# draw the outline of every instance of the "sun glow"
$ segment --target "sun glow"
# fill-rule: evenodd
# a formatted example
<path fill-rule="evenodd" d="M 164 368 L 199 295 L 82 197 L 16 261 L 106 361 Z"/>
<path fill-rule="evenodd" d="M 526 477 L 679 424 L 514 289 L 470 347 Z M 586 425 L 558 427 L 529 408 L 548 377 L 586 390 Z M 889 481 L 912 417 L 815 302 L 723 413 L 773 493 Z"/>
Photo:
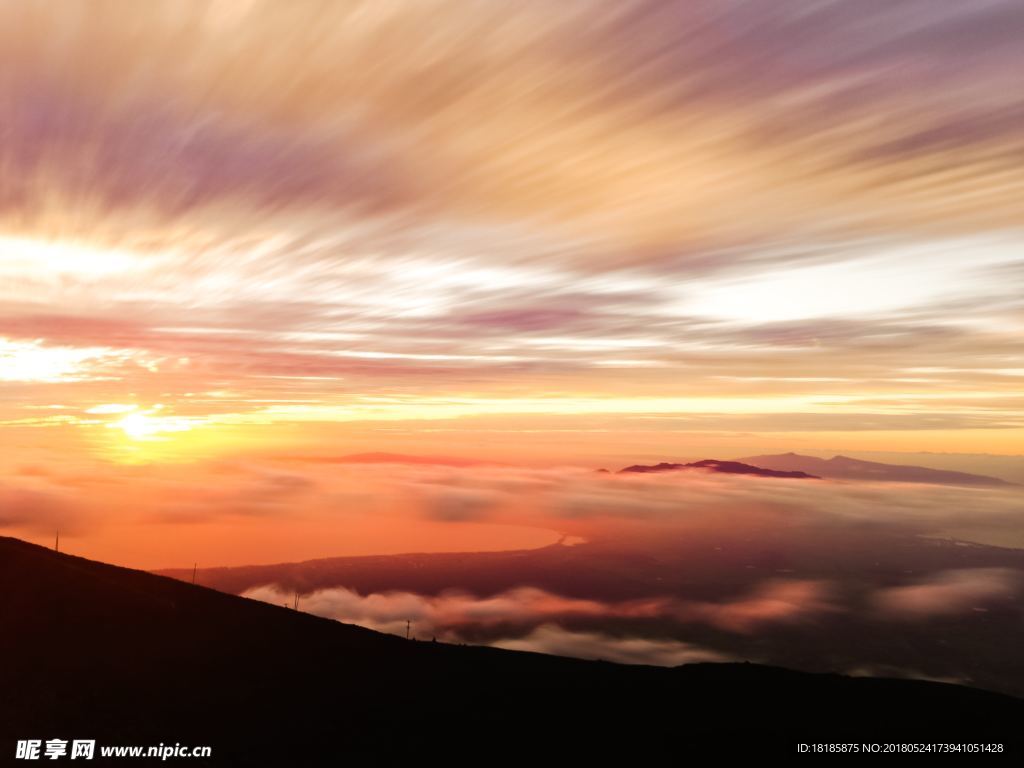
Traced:
<path fill-rule="evenodd" d="M 138 406 L 131 404 L 124 404 L 112 403 L 110 404 L 103 404 L 92 407 L 86 410 L 85 413 L 95 415 L 102 415 L 123 413 L 127 413 L 136 410 Z"/>
<path fill-rule="evenodd" d="M 264 448 L 275 444 L 277 437 L 268 435 L 266 430 L 248 425 L 237 425 L 220 422 L 214 418 L 196 415 L 163 415 L 164 405 L 154 405 L 147 408 L 118 413 L 116 417 L 107 422 L 92 443 L 94 454 L 117 464 L 141 464 L 195 462 L 259 447 Z"/>
<path fill-rule="evenodd" d="M 142 441 L 162 439 L 158 436 L 164 433 L 184 432 L 193 429 L 192 420 L 182 417 L 153 416 L 160 408 L 155 408 L 142 412 L 134 412 L 108 425 L 123 431 L 125 435 L 134 440 Z"/>

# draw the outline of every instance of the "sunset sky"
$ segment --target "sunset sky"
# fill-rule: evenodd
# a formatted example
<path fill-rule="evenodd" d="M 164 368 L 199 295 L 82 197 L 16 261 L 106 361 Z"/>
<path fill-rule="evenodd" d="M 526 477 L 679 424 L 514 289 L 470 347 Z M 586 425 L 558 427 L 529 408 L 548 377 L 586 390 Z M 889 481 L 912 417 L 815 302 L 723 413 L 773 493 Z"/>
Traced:
<path fill-rule="evenodd" d="M 623 1 L 199 2 L 142 2 L 0 3 L 0 486 L 0 524 L 46 540 L 87 492 L 90 506 L 204 518 L 204 509 L 287 498 L 323 478 L 327 458 L 372 451 L 451 456 L 539 468 L 784 452 L 886 452 L 1017 455 L 1024 453 L 1024 107 L 1020 87 L 1024 4 L 998 1 L 686 2 Z M 152 566 L 192 562 L 151 532 L 130 556 L 128 528 L 92 552 Z M 310 541 L 310 530 L 263 523 L 249 550 L 265 560 L 282 536 Z M 386 546 L 372 535 L 353 551 L 406 551 L 419 534 L 405 526 Z M 236 536 L 231 524 L 209 535 L 175 517 L 193 547 Z M 187 476 L 196 496 L 167 489 Z M 548 541 L 519 530 L 512 543 Z M 243 471 L 245 488 L 222 489 Z M 316 477 L 280 469 L 302 464 Z M 170 496 L 189 511 L 164 509 Z"/>

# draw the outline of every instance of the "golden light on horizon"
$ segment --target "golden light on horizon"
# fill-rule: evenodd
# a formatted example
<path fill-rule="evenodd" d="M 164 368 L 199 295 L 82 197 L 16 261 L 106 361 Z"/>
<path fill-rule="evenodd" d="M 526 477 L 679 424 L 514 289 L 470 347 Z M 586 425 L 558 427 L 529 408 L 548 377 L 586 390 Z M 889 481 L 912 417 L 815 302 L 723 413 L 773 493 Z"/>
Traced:
<path fill-rule="evenodd" d="M 146 411 L 140 412 L 133 412 L 107 426 L 119 429 L 132 440 L 143 441 L 165 439 L 161 437 L 167 433 L 173 433 L 190 431 L 194 425 L 194 421 L 187 418 L 172 416 L 159 416 L 153 415 L 160 411 L 161 407 L 155 407 Z"/>

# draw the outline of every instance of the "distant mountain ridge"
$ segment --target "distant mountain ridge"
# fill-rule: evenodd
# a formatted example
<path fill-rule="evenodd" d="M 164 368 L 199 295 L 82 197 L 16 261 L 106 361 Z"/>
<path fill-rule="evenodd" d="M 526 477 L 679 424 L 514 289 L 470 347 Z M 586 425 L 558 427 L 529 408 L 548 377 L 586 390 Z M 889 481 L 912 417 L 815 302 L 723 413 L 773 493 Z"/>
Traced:
<path fill-rule="evenodd" d="M 801 470 L 782 470 L 757 466 L 752 463 L 711 459 L 706 459 L 689 463 L 670 463 L 664 462 L 654 465 L 634 465 L 621 469 L 618 473 L 654 473 L 693 470 L 702 470 L 730 474 L 740 474 L 764 477 L 806 479 L 820 479 L 819 477 Z"/>
<path fill-rule="evenodd" d="M 1014 484 L 994 477 L 908 465 L 890 464 L 861 460 L 839 455 L 826 459 L 792 453 L 761 455 L 742 458 L 738 460 L 776 471 L 795 471 L 811 473 L 824 478 L 960 485 L 981 486 L 1010 486 Z"/>

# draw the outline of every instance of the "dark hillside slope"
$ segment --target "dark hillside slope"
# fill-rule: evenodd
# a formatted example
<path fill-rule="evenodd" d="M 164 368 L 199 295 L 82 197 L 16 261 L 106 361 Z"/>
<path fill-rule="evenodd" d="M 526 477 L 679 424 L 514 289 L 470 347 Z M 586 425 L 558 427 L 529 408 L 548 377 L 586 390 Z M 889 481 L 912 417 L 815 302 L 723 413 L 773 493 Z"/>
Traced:
<path fill-rule="evenodd" d="M 15 739 L 96 739 L 97 744 L 208 744 L 214 749 L 211 760 L 167 761 L 200 765 L 343 765 L 357 757 L 374 765 L 432 757 L 447 765 L 505 763 L 518 756 L 535 760 L 621 756 L 636 764 L 705 752 L 793 753 L 797 741 L 893 739 L 900 741 L 1007 741 L 1020 729 L 1024 701 L 954 685 L 805 674 L 751 664 L 693 665 L 671 669 L 634 667 L 483 648 L 410 641 L 152 575 L 61 554 L 13 539 L 0 537 L 0 764 L 13 763 Z"/>

